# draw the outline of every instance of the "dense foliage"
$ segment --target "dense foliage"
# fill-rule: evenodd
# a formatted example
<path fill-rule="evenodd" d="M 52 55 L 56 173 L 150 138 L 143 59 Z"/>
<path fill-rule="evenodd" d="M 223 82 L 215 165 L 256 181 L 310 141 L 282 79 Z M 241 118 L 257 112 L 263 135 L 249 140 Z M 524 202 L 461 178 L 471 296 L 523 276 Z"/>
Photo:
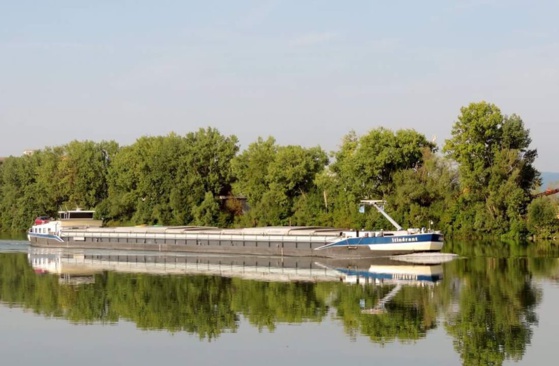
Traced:
<path fill-rule="evenodd" d="M 236 178 L 234 185 L 234 192 L 246 198 L 250 206 L 250 211 L 240 219 L 244 225 L 282 225 L 291 224 L 294 217 L 300 209 L 301 202 L 309 199 L 308 195 L 316 195 L 315 177 L 324 170 L 328 162 L 327 154 L 320 147 L 306 148 L 298 146 L 277 146 L 273 137 L 266 140 L 259 139 L 232 161 L 233 174 Z"/>
<path fill-rule="evenodd" d="M 526 209 L 532 198 L 531 192 L 541 184 L 539 172 L 533 167 L 537 152 L 528 148 L 531 142 L 528 130 L 524 128 L 523 121 L 517 115 L 503 116 L 497 106 L 483 102 L 461 108 L 461 114 L 452 129 L 452 138 L 445 143 L 444 150 L 448 156 L 458 163 L 458 168 L 461 193 L 455 205 L 456 218 L 452 224 L 453 228 L 482 233 L 513 231 L 520 234 L 524 229 Z"/>
<path fill-rule="evenodd" d="M 440 154 L 436 144 L 417 131 L 376 128 L 361 136 L 352 131 L 342 138 L 339 149 L 329 154 L 319 147 L 281 146 L 271 137 L 257 140 L 241 151 L 236 137 L 223 135 L 214 128 L 201 129 L 182 136 L 172 133 L 166 136 L 142 137 L 131 145 L 122 147 L 115 142 L 73 141 L 64 146 L 50 147 L 19 157 L 8 157 L 0 167 L 0 231 L 25 230 L 37 215 L 55 215 L 59 209 L 80 207 L 95 210 L 107 225 L 136 225 L 140 224 L 233 226 L 310 225 L 332 226 L 356 229 L 389 229 L 392 225 L 374 210 L 360 214 L 358 202 L 362 199 L 386 199 L 392 216 L 405 227 L 436 227 L 448 235 L 493 235 L 553 237 L 558 229 L 557 202 L 549 197 L 533 201 L 532 193 L 541 185 L 538 171 L 533 167 L 537 152 L 530 148 L 531 138 L 521 118 L 515 115 L 505 116 L 494 104 L 479 102 L 463 108 L 452 128 L 452 137 L 446 141 Z"/>

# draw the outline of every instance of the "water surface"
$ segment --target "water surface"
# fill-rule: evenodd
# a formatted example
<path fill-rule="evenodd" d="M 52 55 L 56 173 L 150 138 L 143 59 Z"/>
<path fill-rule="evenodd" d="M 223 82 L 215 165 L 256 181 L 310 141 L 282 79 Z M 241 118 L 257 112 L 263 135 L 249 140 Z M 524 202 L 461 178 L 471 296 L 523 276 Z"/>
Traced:
<path fill-rule="evenodd" d="M 194 262 L 199 270 L 192 274 L 192 261 L 147 256 L 133 257 L 121 255 L 91 257 L 73 254 L 33 253 L 24 241 L 3 239 L 0 243 L 0 330 L 3 364 L 34 365 L 80 365 L 119 364 L 150 365 L 161 362 L 208 365 L 283 365 L 288 364 L 337 365 L 350 362 L 354 364 L 427 365 L 554 365 L 555 352 L 559 344 L 559 260 L 550 247 L 508 248 L 492 251 L 472 246 L 474 253 L 440 265 L 395 265 L 391 262 L 377 262 L 364 266 L 373 278 L 340 267 L 340 277 L 330 281 L 312 275 L 325 270 L 316 264 L 280 263 L 264 259 L 258 265 L 220 260 L 222 276 L 215 274 L 215 259 Z M 243 268 L 239 276 L 233 275 L 232 267 Z M 310 276 L 319 282 L 306 282 L 303 276 Z M 214 272 L 202 272 L 210 267 Z"/>

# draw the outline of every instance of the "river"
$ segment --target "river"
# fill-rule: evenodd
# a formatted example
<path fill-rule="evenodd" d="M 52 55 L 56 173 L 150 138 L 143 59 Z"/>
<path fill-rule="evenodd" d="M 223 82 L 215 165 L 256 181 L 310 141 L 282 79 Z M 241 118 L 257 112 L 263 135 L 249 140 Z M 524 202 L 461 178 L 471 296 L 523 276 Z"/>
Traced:
<path fill-rule="evenodd" d="M 504 244 L 464 243 L 451 245 L 450 249 L 462 255 L 446 263 L 416 264 L 381 261 L 355 264 L 292 262 L 284 260 L 262 258 L 257 261 L 220 258 L 163 257 L 146 253 L 81 253 L 33 251 L 24 240 L 2 239 L 0 243 L 0 332 L 2 365 L 152 365 L 160 363 L 202 365 L 337 365 L 350 363 L 356 365 L 554 365 L 559 341 L 559 261 L 556 248 L 543 244 L 517 247 Z"/>

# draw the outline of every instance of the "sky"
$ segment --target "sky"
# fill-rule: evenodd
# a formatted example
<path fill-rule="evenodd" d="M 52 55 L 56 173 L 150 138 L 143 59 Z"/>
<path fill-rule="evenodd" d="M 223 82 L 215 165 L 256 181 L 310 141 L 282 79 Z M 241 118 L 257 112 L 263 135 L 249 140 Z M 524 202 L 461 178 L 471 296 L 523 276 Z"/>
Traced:
<path fill-rule="evenodd" d="M 463 106 L 482 101 L 493 103 L 505 114 L 521 116 L 539 154 L 535 167 L 542 171 L 559 172 L 556 144 L 559 126 L 555 118 L 559 96 L 559 1 L 481 0 L 392 1 L 270 0 L 201 1 L 177 0 L 94 0 L 0 1 L 0 156 L 19 155 L 26 150 L 63 145 L 74 140 L 114 140 L 125 146 L 144 136 L 165 136 L 172 132 L 182 135 L 212 126 L 225 135 L 237 135 L 242 150 L 259 138 L 274 137 L 279 145 L 320 146 L 327 151 L 338 150 L 344 135 L 354 130 L 360 136 L 375 128 L 414 129 L 443 147 Z"/>

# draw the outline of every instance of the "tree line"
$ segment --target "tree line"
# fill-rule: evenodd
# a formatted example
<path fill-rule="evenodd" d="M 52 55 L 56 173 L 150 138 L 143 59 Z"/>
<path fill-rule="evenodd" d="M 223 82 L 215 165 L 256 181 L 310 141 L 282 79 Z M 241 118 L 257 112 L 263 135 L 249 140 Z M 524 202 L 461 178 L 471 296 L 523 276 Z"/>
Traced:
<path fill-rule="evenodd" d="M 391 225 L 377 211 L 359 212 L 360 199 L 385 199 L 388 203 L 387 211 L 403 226 L 436 227 L 449 236 L 524 235 L 552 236 L 558 229 L 556 201 L 549 197 L 533 199 L 533 193 L 541 184 L 540 173 L 533 167 L 538 152 L 530 147 L 531 139 L 522 119 L 516 115 L 504 115 L 495 104 L 480 102 L 463 107 L 453 127 L 451 136 L 441 148 L 414 129 L 391 130 L 383 127 L 376 128 L 361 136 L 352 131 L 342 138 L 338 150 L 328 153 L 318 146 L 279 145 L 273 137 L 259 138 L 242 151 L 236 136 L 226 136 L 210 126 L 182 136 L 174 133 L 164 136 L 145 136 L 124 147 L 113 141 L 74 141 L 62 146 L 44 148 L 29 155 L 7 158 L 0 167 L 0 231 L 26 230 L 37 215 L 56 216 L 59 209 L 94 209 L 107 225 L 205 225 L 227 227 L 279 225 L 314 225 L 361 229 L 388 229 Z"/>

